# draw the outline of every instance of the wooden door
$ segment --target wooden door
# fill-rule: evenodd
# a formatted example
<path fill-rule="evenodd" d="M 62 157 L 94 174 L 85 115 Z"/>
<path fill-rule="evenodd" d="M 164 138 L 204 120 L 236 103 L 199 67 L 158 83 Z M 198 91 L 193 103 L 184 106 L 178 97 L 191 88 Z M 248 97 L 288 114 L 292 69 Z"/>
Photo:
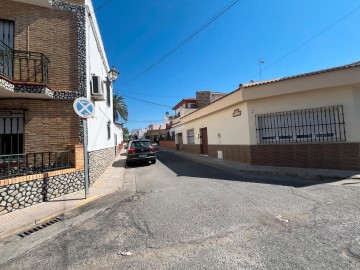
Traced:
<path fill-rule="evenodd" d="M 201 131 L 201 154 L 206 155 L 208 155 L 208 143 L 207 128 L 202 128 Z"/>
<path fill-rule="evenodd" d="M 182 150 L 183 146 L 183 142 L 182 133 L 178 133 L 177 136 L 177 150 Z"/>

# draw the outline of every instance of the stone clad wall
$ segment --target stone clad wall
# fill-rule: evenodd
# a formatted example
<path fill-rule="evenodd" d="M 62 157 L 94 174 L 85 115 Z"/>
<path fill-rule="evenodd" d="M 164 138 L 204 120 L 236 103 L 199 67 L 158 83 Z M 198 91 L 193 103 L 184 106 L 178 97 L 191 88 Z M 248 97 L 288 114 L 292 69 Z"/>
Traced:
<path fill-rule="evenodd" d="M 196 97 L 197 103 L 199 108 L 202 108 L 210 104 L 211 95 L 211 91 L 197 91 L 196 93 Z"/>
<path fill-rule="evenodd" d="M 93 185 L 98 179 L 115 158 L 115 147 L 109 147 L 111 148 L 107 148 L 95 151 L 89 152 L 89 173 L 90 185 Z"/>
<path fill-rule="evenodd" d="M 48 201 L 54 198 L 80 190 L 84 188 L 84 171 L 78 171 L 71 173 L 53 176 L 37 180 L 7 185 L 5 186 L 0 186 L 0 215 L 33 205 L 41 202 Z"/>

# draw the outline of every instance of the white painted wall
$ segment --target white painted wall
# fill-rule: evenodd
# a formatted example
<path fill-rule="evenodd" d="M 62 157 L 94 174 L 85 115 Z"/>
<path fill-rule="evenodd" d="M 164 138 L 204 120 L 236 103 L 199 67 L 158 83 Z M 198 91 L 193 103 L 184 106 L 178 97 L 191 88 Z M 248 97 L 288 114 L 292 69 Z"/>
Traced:
<path fill-rule="evenodd" d="M 123 141 L 123 131 L 121 127 L 122 126 L 120 126 L 113 124 L 114 135 L 113 137 L 114 145 L 118 145 L 122 143 L 123 143 L 124 139 Z"/>
<path fill-rule="evenodd" d="M 87 58 L 87 94 L 88 98 L 91 97 L 90 88 L 90 82 L 93 74 L 100 76 L 102 80 L 106 80 L 107 74 L 110 68 L 109 67 L 96 18 L 93 12 L 93 8 L 91 0 L 86 0 L 85 3 L 91 16 L 87 15 L 86 18 L 86 36 Z M 115 145 L 114 134 L 118 132 L 117 128 L 113 123 L 112 90 L 110 92 L 110 107 L 106 101 L 106 88 L 104 88 L 104 93 L 105 101 L 94 101 L 95 105 L 95 117 L 88 120 L 88 150 L 93 151 L 116 146 Z M 108 134 L 107 125 L 110 121 L 110 138 L 108 138 Z"/>

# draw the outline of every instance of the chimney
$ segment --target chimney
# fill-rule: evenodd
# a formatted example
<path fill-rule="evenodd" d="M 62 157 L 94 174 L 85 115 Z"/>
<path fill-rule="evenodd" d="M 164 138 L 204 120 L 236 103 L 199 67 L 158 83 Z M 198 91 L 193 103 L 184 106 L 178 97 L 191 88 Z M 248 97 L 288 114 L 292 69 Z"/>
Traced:
<path fill-rule="evenodd" d="M 198 107 L 199 109 L 208 105 L 209 103 L 210 105 L 211 97 L 211 91 L 198 91 L 196 92 L 196 96 Z"/>

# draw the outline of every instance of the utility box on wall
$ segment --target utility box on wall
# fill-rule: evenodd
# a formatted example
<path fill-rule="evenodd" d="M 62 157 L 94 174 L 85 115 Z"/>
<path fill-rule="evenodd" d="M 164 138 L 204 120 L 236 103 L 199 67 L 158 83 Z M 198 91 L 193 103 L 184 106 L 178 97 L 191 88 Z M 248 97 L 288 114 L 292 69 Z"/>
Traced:
<path fill-rule="evenodd" d="M 219 159 L 223 159 L 223 151 L 217 151 L 218 160 Z"/>

